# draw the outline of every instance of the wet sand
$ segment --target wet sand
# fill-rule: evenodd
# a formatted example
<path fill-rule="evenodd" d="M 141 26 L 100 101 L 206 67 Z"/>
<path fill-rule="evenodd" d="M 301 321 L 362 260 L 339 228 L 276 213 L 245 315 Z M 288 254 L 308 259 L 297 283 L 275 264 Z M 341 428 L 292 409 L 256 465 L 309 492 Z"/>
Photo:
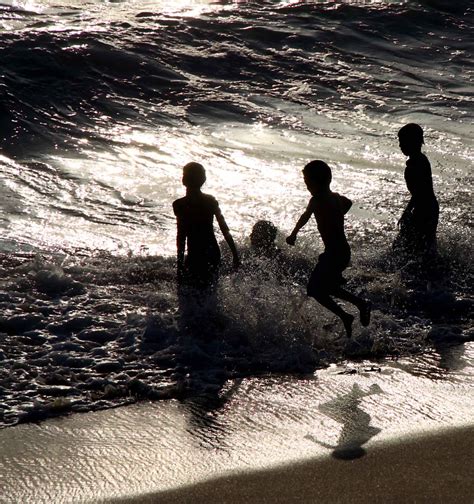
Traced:
<path fill-rule="evenodd" d="M 162 401 L 54 419 L 38 424 L 25 424 L 0 430 L 0 500 L 1 504 L 34 503 L 214 502 L 219 503 L 261 502 L 388 503 L 474 503 L 473 471 L 474 453 L 474 343 L 412 358 L 375 363 L 367 361 L 331 367 L 310 376 L 274 376 L 255 378 L 224 384 L 221 389 L 191 401 Z"/>

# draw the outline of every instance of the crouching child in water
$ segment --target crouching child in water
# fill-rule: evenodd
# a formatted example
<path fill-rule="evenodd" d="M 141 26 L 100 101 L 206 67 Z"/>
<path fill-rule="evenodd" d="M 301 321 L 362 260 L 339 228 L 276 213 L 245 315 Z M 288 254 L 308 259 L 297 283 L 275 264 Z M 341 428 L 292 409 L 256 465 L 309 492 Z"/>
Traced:
<path fill-rule="evenodd" d="M 190 287 L 200 290 L 204 290 L 215 286 L 218 278 L 221 255 L 214 231 L 213 224 L 215 217 L 226 241 L 232 251 L 234 268 L 239 266 L 239 258 L 235 244 L 219 207 L 217 200 L 212 196 L 201 192 L 201 188 L 206 180 L 205 170 L 201 164 L 194 162 L 184 165 L 182 182 L 186 189 L 186 196 L 173 202 L 173 209 L 177 219 L 177 265 L 178 285 Z M 186 247 L 188 252 L 185 257 Z"/>
<path fill-rule="evenodd" d="M 263 220 L 258 220 L 255 224 L 250 235 L 250 241 L 253 253 L 257 256 L 272 259 L 279 258 L 281 251 L 277 246 L 275 242 L 277 235 L 277 229 L 271 221 Z"/>
<path fill-rule="evenodd" d="M 370 323 L 371 306 L 369 302 L 351 293 L 342 287 L 345 281 L 341 274 L 350 262 L 351 251 L 344 232 L 344 216 L 352 206 L 352 202 L 347 198 L 331 191 L 330 186 L 332 175 L 330 167 L 322 161 L 317 160 L 309 162 L 303 169 L 304 180 L 307 187 L 312 196 L 306 209 L 297 222 L 295 227 L 291 234 L 286 240 L 289 245 L 294 245 L 299 231 L 314 214 L 319 231 L 325 247 L 324 251 L 319 257 L 318 263 L 311 274 L 307 289 L 308 296 L 314 297 L 318 302 L 336 315 L 342 320 L 347 336 L 351 337 L 354 317 L 333 300 L 331 296 L 353 303 L 359 309 L 361 325 L 366 326 Z"/>
<path fill-rule="evenodd" d="M 264 261 L 260 264 L 265 266 L 276 278 L 283 281 L 287 280 L 300 282 L 305 281 L 311 268 L 307 260 L 300 257 L 293 257 L 284 253 L 278 246 L 276 242 L 278 231 L 276 227 L 272 222 L 265 220 L 259 220 L 255 224 L 250 235 L 250 242 L 251 246 L 249 260 L 249 265 L 255 264 L 255 259 Z"/>

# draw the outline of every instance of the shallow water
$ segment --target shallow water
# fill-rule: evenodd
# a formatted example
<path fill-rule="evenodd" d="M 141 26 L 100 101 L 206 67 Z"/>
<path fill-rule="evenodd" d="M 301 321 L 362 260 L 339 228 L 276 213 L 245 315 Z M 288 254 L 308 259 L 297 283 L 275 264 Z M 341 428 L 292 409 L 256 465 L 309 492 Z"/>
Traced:
<path fill-rule="evenodd" d="M 185 397 L 220 388 L 230 379 L 273 373 L 308 373 L 344 358 L 397 356 L 431 351 L 434 342 L 462 342 L 472 338 L 472 234 L 471 195 L 473 148 L 470 43 L 472 9 L 467 2 L 372 2 L 142 2 L 4 1 L 0 7 L 1 156 L 0 160 L 1 234 L 0 424 L 7 425 L 63 413 L 102 408 L 146 398 Z M 226 262 L 219 287 L 217 308 L 179 307 L 174 271 L 175 222 L 170 203 L 183 194 L 180 168 L 191 159 L 205 164 L 209 178 L 204 190 L 216 195 L 240 249 L 247 258 L 250 228 L 258 219 L 267 218 L 277 224 L 285 268 L 250 259 L 241 271 L 230 276 Z M 345 226 L 354 253 L 349 285 L 374 302 L 373 324 L 366 331 L 356 327 L 356 343 L 346 344 L 338 324 L 305 295 L 305 279 L 321 247 L 314 224 L 303 231 L 296 250 L 287 250 L 283 240 L 308 200 L 299 170 L 312 158 L 325 158 L 334 169 L 333 188 L 354 200 Z M 396 233 L 396 222 L 408 198 L 403 180 L 404 159 L 398 150 L 396 132 L 406 121 L 420 121 L 426 132 L 426 147 L 441 208 L 439 232 L 441 260 L 429 277 L 420 279 L 413 266 L 401 271 L 389 263 L 385 255 Z"/>
<path fill-rule="evenodd" d="M 0 468 L 4 502 L 123 502 L 130 502 L 133 495 L 153 494 L 214 478 L 283 465 L 288 471 L 297 470 L 299 461 L 321 459 L 323 466 L 311 474 L 313 478 L 326 477 L 326 485 L 335 485 L 333 502 L 350 502 L 351 493 L 341 494 L 340 482 L 325 468 L 329 457 L 336 460 L 341 473 L 348 477 L 349 468 L 372 457 L 376 449 L 391 443 L 407 442 L 422 434 L 440 432 L 472 424 L 472 418 L 474 347 L 470 344 L 447 349 L 441 354 L 433 352 L 383 363 L 365 360 L 358 363 L 350 362 L 320 371 L 317 376 L 277 376 L 230 381 L 218 397 L 208 394 L 182 401 L 162 401 L 48 421 L 40 425 L 21 425 L 0 432 Z M 392 470 L 411 481 L 421 479 L 426 488 L 422 502 L 428 502 L 437 478 L 452 488 L 454 500 L 442 502 L 457 502 L 461 491 L 467 487 L 454 469 L 458 466 L 456 457 L 448 458 L 450 471 L 425 474 L 411 474 L 413 460 L 391 460 Z M 186 502 L 186 497 L 176 500 L 158 495 L 155 502 Z M 446 453 L 434 451 L 427 456 L 439 457 L 440 464 L 446 461 Z M 412 447 L 403 455 L 417 459 Z M 353 483 L 356 488 L 363 475 L 359 475 Z M 388 491 L 385 498 L 396 502 Z M 379 477 L 371 486 L 385 481 Z M 380 473 L 373 472 L 369 475 L 375 479 Z"/>

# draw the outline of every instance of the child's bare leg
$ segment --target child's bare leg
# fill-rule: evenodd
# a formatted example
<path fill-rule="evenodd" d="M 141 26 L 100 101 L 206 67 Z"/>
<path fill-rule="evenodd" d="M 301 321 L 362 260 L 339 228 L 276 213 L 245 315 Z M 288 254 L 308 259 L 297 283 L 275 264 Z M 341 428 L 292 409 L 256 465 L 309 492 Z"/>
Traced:
<path fill-rule="evenodd" d="M 318 294 L 313 296 L 320 304 L 329 310 L 341 319 L 344 325 L 346 332 L 347 337 L 350 338 L 352 335 L 352 325 L 354 318 L 352 315 L 344 311 L 339 304 L 336 303 L 329 295 L 325 294 Z"/>
<path fill-rule="evenodd" d="M 350 302 L 358 308 L 360 313 L 360 321 L 363 326 L 368 326 L 370 322 L 371 306 L 370 302 L 359 297 L 344 289 L 340 287 L 333 294 L 340 299 Z"/>

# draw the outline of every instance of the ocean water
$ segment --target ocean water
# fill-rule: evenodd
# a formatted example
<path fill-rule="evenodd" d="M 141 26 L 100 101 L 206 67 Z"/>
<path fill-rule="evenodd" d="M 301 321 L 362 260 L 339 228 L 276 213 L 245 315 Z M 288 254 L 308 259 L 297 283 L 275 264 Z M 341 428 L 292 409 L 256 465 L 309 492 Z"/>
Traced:
<path fill-rule="evenodd" d="M 0 426 L 76 411 L 87 411 L 145 400 L 218 394 L 240 377 L 274 374 L 309 375 L 332 362 L 363 357 L 392 359 L 412 353 L 434 352 L 440 346 L 473 339 L 472 162 L 474 158 L 472 64 L 473 9 L 468 1 L 263 1 L 1 1 L 0 6 L 0 224 Z M 351 289 L 370 298 L 374 306 L 372 325 L 368 329 L 355 328 L 354 342 L 347 342 L 337 321 L 304 294 L 306 277 L 322 248 L 314 223 L 305 227 L 295 249 L 289 250 L 283 242 L 308 200 L 300 169 L 311 159 L 325 159 L 333 169 L 333 188 L 354 200 L 345 224 L 354 259 L 347 275 Z M 240 271 L 231 273 L 226 252 L 215 306 L 180 305 L 175 284 L 175 222 L 170 203 L 183 194 L 180 167 L 193 159 L 207 167 L 206 192 L 216 195 L 244 260 Z M 428 276 L 419 274 L 416 264 L 396 268 L 387 258 L 397 221 L 408 199 L 403 177 L 405 159 L 398 150 L 397 131 L 406 122 L 419 122 L 425 130 L 425 151 L 430 160 L 441 211 L 439 233 L 440 261 Z M 248 238 L 254 222 L 264 218 L 274 222 L 287 268 L 251 257 Z"/>

